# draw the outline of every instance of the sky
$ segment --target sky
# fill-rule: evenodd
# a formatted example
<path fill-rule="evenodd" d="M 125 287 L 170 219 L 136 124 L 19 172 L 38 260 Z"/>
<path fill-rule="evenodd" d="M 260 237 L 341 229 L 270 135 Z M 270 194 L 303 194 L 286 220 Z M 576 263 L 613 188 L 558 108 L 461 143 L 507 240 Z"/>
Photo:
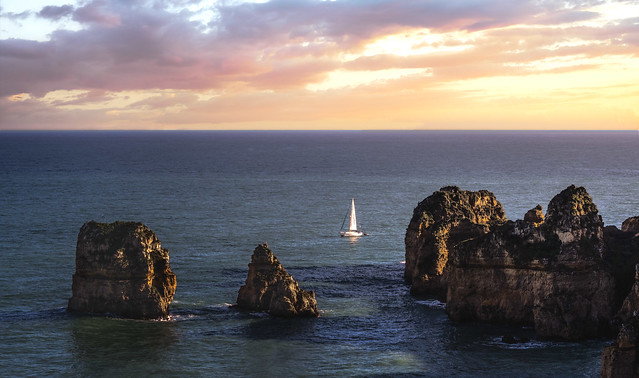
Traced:
<path fill-rule="evenodd" d="M 639 130 L 639 1 L 558 0 L 335 0 L 207 1 L 191 0 L 0 0 L 0 130 L 82 129 L 347 129 L 447 129 Z"/>

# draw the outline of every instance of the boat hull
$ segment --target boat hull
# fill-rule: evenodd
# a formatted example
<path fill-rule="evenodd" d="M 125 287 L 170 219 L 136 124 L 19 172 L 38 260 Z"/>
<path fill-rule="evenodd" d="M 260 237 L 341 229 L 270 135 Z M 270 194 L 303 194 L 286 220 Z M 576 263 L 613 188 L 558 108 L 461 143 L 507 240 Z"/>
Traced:
<path fill-rule="evenodd" d="M 365 234 L 361 231 L 343 231 L 339 234 L 343 237 L 357 237 L 362 236 Z"/>

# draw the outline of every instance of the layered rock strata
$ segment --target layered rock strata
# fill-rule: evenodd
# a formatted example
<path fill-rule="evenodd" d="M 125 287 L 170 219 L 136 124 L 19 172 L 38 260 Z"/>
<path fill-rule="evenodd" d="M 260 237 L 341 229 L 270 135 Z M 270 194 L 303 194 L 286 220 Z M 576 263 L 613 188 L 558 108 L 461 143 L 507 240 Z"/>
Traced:
<path fill-rule="evenodd" d="M 157 236 L 147 227 L 141 223 L 131 222 L 100 223 L 92 221 L 84 224 L 79 232 L 76 250 L 76 271 L 73 276 L 72 295 L 68 304 L 68 310 L 72 312 L 102 314 L 110 314 L 123 317 L 139 319 L 154 319 L 168 316 L 168 309 L 176 290 L 176 277 L 169 264 L 169 253 L 167 249 L 162 248 Z"/>
<path fill-rule="evenodd" d="M 452 320 L 475 320 L 491 322 L 507 322 L 533 325 L 539 338 L 579 339 L 604 335 L 609 331 L 609 322 L 615 312 L 615 279 L 603 261 L 608 251 L 604 240 L 603 223 L 591 198 L 584 189 L 571 186 L 552 199 L 544 223 L 520 220 L 503 224 L 487 234 L 460 244 L 451 258 L 447 300 L 447 313 Z"/>
<path fill-rule="evenodd" d="M 634 317 L 622 325 L 614 343 L 610 346 L 604 348 L 600 373 L 601 377 L 608 378 L 614 378 L 623 377 L 630 378 L 639 377 L 639 366 L 637 357 L 639 341 L 639 317 Z"/>
<path fill-rule="evenodd" d="M 546 216 L 539 205 L 525 215 L 524 220 L 506 221 L 499 206 L 491 206 L 487 217 L 479 217 L 471 211 L 458 211 L 459 207 L 472 209 L 470 197 L 458 189 L 444 188 L 426 199 L 416 208 L 406 234 L 406 264 L 405 277 L 412 285 L 411 292 L 442 297 L 441 291 L 445 290 L 446 309 L 450 319 L 534 325 L 538 338 L 580 339 L 609 335 L 614 326 L 611 322 L 632 284 L 626 281 L 635 274 L 629 271 L 637 261 L 639 251 L 633 252 L 627 230 L 634 230 L 634 221 L 627 221 L 620 231 L 615 228 L 605 228 L 596 206 L 584 188 L 571 186 L 550 200 Z M 489 203 L 498 204 L 493 195 Z M 433 277 L 438 285 L 432 285 Z"/>
<path fill-rule="evenodd" d="M 237 299 L 237 307 L 253 311 L 266 312 L 273 316 L 290 317 L 298 316 L 309 317 L 317 317 L 319 314 L 314 292 L 300 289 L 298 284 L 279 262 L 266 243 L 257 246 L 253 253 L 245 285 L 240 288 Z"/>
<path fill-rule="evenodd" d="M 601 376 L 606 378 L 623 377 L 639 377 L 639 263 L 635 267 L 634 282 L 614 319 L 614 323 L 620 327 L 615 341 L 612 345 L 605 347 L 602 355 Z M 638 225 L 639 217 L 633 217 L 623 222 L 621 231 L 612 226 L 610 240 L 615 242 L 615 247 L 625 252 L 624 260 L 628 261 L 639 254 L 639 229 Z M 619 246 L 625 246 L 624 250 Z"/>
<path fill-rule="evenodd" d="M 462 190 L 454 185 L 440 189 L 425 199 L 415 208 L 405 236 L 405 245 L 406 249 L 404 278 L 411 286 L 411 293 L 416 295 L 425 294 L 432 294 L 438 296 L 441 300 L 445 299 L 447 284 L 446 280 L 449 255 L 454 246 L 464 240 L 487 233 L 491 227 L 506 221 L 505 213 L 502 206 L 492 193 L 484 190 L 476 192 Z"/>

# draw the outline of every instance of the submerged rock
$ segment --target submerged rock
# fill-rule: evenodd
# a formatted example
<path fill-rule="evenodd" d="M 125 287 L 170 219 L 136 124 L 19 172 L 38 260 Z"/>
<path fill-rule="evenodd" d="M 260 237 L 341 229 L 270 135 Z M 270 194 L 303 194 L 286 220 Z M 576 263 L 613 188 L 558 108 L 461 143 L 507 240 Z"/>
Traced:
<path fill-rule="evenodd" d="M 100 223 L 93 221 L 84 224 L 79 232 L 76 250 L 76 271 L 73 276 L 72 293 L 67 309 L 72 312 L 106 314 L 138 319 L 153 319 L 166 317 L 176 288 L 176 277 L 169 266 L 169 252 L 162 247 L 156 235 L 147 227 L 141 223 L 131 222 Z"/>
<path fill-rule="evenodd" d="M 296 316 L 315 317 L 319 315 L 314 291 L 301 290 L 298 284 L 279 262 L 266 243 L 257 246 L 253 252 L 245 285 L 240 288 L 237 299 L 237 307 L 244 309 L 265 312 L 275 316 L 290 317 Z"/>
<path fill-rule="evenodd" d="M 415 208 L 405 236 L 405 265 L 404 278 L 411 286 L 411 294 L 432 294 L 443 300 L 446 294 L 446 271 L 450 252 L 458 242 L 487 233 L 492 226 L 506 221 L 505 213 L 502 206 L 492 193 L 484 190 L 476 192 L 462 190 L 454 185 L 440 189 L 425 199 Z"/>

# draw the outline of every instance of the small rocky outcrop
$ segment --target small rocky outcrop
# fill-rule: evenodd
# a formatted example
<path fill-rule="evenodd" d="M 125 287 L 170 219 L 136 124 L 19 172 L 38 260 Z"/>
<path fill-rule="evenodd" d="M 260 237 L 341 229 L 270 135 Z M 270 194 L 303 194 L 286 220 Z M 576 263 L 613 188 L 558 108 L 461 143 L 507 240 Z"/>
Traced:
<path fill-rule="evenodd" d="M 531 223 L 535 226 L 537 226 L 544 222 L 544 217 L 543 210 L 542 206 L 538 204 L 536 207 L 528 211 L 524 216 L 524 221 L 530 223 Z"/>
<path fill-rule="evenodd" d="M 625 220 L 622 224 L 622 226 L 621 231 L 630 233 L 634 235 L 635 235 L 639 234 L 639 216 L 635 217 L 632 217 Z"/>
<path fill-rule="evenodd" d="M 73 276 L 72 293 L 68 306 L 70 312 L 105 314 L 137 319 L 155 319 L 168 316 L 168 308 L 173 298 L 176 287 L 176 277 L 169 266 L 169 253 L 167 249 L 162 248 L 157 236 L 147 227 L 141 223 L 133 222 L 117 222 L 108 224 L 92 221 L 84 224 L 79 232 L 76 250 L 76 271 Z"/>
<path fill-rule="evenodd" d="M 443 300 L 446 294 L 446 272 L 450 251 L 458 242 L 487 233 L 495 225 L 506 221 L 505 213 L 502 206 L 492 193 L 484 190 L 476 192 L 462 190 L 454 185 L 440 189 L 425 199 L 415 208 L 405 236 L 405 268 L 404 275 L 405 281 L 411 285 L 411 293 L 416 295 L 425 294 L 432 294 Z"/>
<path fill-rule="evenodd" d="M 239 308 L 255 311 L 266 312 L 273 316 L 292 317 L 296 316 L 311 317 L 317 317 L 319 314 L 314 292 L 300 289 L 298 284 L 279 262 L 266 243 L 257 246 L 253 252 L 245 285 L 240 288 L 237 299 L 237 304 Z"/>

